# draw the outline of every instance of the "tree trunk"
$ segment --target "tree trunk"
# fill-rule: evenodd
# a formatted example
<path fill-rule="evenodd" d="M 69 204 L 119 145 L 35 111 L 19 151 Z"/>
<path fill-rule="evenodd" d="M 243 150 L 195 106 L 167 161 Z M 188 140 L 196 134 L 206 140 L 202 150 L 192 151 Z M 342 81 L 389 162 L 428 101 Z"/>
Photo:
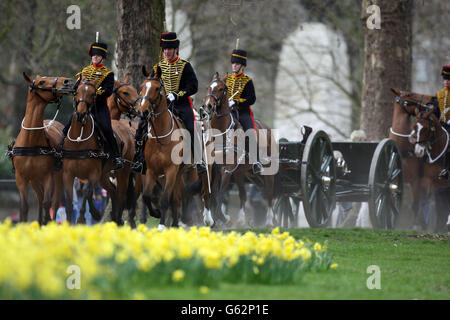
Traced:
<path fill-rule="evenodd" d="M 412 0 L 385 1 L 377 0 L 362 0 L 362 22 L 365 29 L 364 62 L 364 71 L 362 97 L 361 127 L 366 132 L 368 139 L 377 141 L 388 136 L 388 131 L 392 123 L 393 105 L 393 95 L 389 88 L 398 88 L 402 90 L 409 90 L 411 86 L 412 46 Z M 367 7 L 373 4 L 379 6 L 381 15 L 381 29 L 369 29 L 366 24 L 368 18 Z"/>
<path fill-rule="evenodd" d="M 139 92 L 139 87 L 143 79 L 141 68 L 144 64 L 148 70 L 158 61 L 159 51 L 159 36 L 163 29 L 163 23 L 165 16 L 165 4 L 164 0 L 136 0 L 132 1 L 122 0 L 117 0 L 118 38 L 117 42 L 118 64 L 118 81 L 123 80 L 128 72 L 131 76 L 131 83 Z"/>

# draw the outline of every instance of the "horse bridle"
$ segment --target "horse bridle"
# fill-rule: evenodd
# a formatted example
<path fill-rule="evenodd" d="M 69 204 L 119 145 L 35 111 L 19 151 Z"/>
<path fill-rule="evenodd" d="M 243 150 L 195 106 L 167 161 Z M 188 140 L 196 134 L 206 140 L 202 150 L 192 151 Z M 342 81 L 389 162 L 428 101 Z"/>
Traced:
<path fill-rule="evenodd" d="M 81 98 L 77 100 L 74 99 L 73 105 L 76 116 L 78 121 L 82 123 L 84 125 L 88 114 L 91 113 L 91 109 L 96 106 L 96 94 L 94 94 L 93 100 L 91 103 L 86 100 L 87 99 Z M 78 104 L 80 103 L 82 102 L 86 103 L 88 110 L 86 113 L 80 114 L 77 109 Z M 79 84 L 85 85 L 92 86 L 96 92 L 97 89 L 94 84 L 93 84 L 89 82 L 79 82 Z"/>
<path fill-rule="evenodd" d="M 224 87 L 224 91 L 221 97 L 219 98 L 215 95 L 211 93 L 206 96 L 206 98 L 211 97 L 215 100 L 215 105 L 210 108 L 210 111 L 214 114 L 219 118 L 227 115 L 230 114 L 231 110 L 227 110 L 229 111 L 225 113 L 217 113 L 217 106 L 222 104 L 223 103 L 223 99 L 227 97 L 228 88 L 225 82 L 220 79 L 216 79 L 211 82 L 217 82 L 221 83 Z M 200 108 L 203 109 L 209 116 L 209 112 L 205 110 L 204 105 Z"/>
<path fill-rule="evenodd" d="M 119 92 L 117 91 L 121 88 L 125 86 L 130 86 L 130 84 L 128 83 L 124 83 L 118 86 L 113 89 L 114 99 L 116 103 L 125 109 L 126 109 L 130 115 L 133 110 L 137 115 L 137 113 L 135 109 L 135 105 L 138 100 L 142 99 L 142 97 L 138 95 L 131 103 L 127 103 L 127 105 L 122 104 L 122 100 L 126 102 L 124 98 L 120 96 Z"/>
<path fill-rule="evenodd" d="M 44 87 L 40 87 L 36 85 L 35 84 L 35 78 L 29 86 L 30 92 L 32 92 L 36 94 L 40 99 L 46 103 L 57 103 L 59 107 L 61 104 L 61 97 L 58 97 L 57 94 L 59 92 L 63 92 L 64 94 L 64 90 L 56 88 L 57 80 L 58 82 L 59 77 L 56 77 L 53 84 L 51 88 Z M 51 91 L 53 96 L 53 100 L 49 101 L 45 99 L 39 94 L 38 90 L 43 91 Z"/>
<path fill-rule="evenodd" d="M 441 135 L 440 137 L 433 138 L 437 131 L 433 124 L 433 119 L 429 116 L 425 118 L 424 119 L 423 114 L 424 113 L 420 112 L 418 119 L 421 119 L 428 120 L 429 124 L 430 131 L 432 131 L 433 132 L 430 137 L 431 138 L 427 139 L 419 141 L 419 140 L 414 143 L 415 144 L 426 143 L 426 151 L 428 155 L 431 164 L 435 162 L 445 154 L 450 140 L 448 132 L 443 128 L 440 128 L 444 131 L 445 135 Z M 446 143 L 441 153 L 435 158 L 433 160 L 428 150 L 432 151 L 432 145 L 445 137 L 447 137 Z M 411 133 L 412 137 L 413 133 Z"/>
<path fill-rule="evenodd" d="M 410 115 L 415 116 L 415 113 L 413 113 L 409 112 L 406 108 L 408 106 L 414 106 L 416 109 L 422 107 L 428 110 L 433 109 L 428 105 L 432 104 L 434 108 L 434 103 L 435 98 L 433 96 L 432 102 L 426 103 L 428 104 L 423 104 L 424 95 L 420 95 L 420 101 L 412 101 L 403 99 L 400 94 L 400 96 L 395 96 L 395 102 L 399 104 L 405 112 L 406 113 Z"/>
<path fill-rule="evenodd" d="M 157 78 L 149 77 L 150 78 L 146 78 L 146 80 L 151 81 L 158 81 L 160 84 L 159 92 L 156 98 L 152 99 L 148 96 L 143 96 L 139 95 L 137 100 L 143 99 L 149 101 L 151 106 L 150 110 L 146 116 L 141 116 L 141 118 L 143 118 L 147 120 L 151 120 L 152 118 L 156 118 L 160 115 L 167 111 L 169 107 L 168 106 L 161 111 L 156 113 L 154 111 L 155 108 L 162 98 L 163 94 L 162 95 L 163 86 L 163 82 L 161 79 Z"/>

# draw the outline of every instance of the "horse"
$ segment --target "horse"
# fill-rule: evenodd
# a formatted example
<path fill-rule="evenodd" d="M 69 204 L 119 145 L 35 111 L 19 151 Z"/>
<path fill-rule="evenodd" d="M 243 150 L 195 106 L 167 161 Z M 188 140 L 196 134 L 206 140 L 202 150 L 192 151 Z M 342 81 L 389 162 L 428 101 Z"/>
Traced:
<path fill-rule="evenodd" d="M 159 67 L 150 74 L 143 65 L 142 72 L 146 78 L 141 85 L 141 101 L 138 108 L 143 119 L 147 120 L 147 124 L 148 130 L 147 134 L 148 138 L 145 144 L 144 152 L 147 169 L 144 178 L 143 197 L 152 217 L 161 218 L 157 230 L 162 230 L 166 228 L 166 215 L 170 204 L 172 216 L 172 226 L 179 226 L 179 219 L 178 212 L 181 205 L 181 195 L 184 185 L 182 176 L 187 166 L 184 162 L 172 161 L 172 154 L 180 145 L 183 146 L 182 150 L 177 154 L 183 158 L 183 150 L 190 149 L 190 141 L 189 137 L 178 130 L 183 128 L 180 121 L 172 112 L 169 108 L 167 103 L 166 94 L 161 77 L 162 72 Z M 162 188 L 157 187 L 160 183 Z M 164 178 L 160 178 L 163 174 Z M 156 205 L 155 209 L 152 205 Z"/>
<path fill-rule="evenodd" d="M 19 134 L 11 146 L 9 154 L 12 159 L 16 182 L 20 197 L 20 221 L 25 223 L 28 219 L 28 183 L 34 188 L 39 204 L 38 221 L 41 225 L 47 223 L 50 219 L 50 206 L 56 214 L 62 183 L 62 173 L 55 170 L 55 149 L 62 136 L 63 125 L 55 120 L 59 110 L 62 96 L 70 94 L 74 83 L 70 78 L 58 77 L 42 77 L 38 75 L 33 80 L 23 71 L 23 77 L 29 84 L 25 116 L 22 122 Z M 53 121 L 44 120 L 44 110 L 49 103 L 57 103 L 58 108 Z M 45 216 L 42 215 L 45 209 Z"/>
<path fill-rule="evenodd" d="M 240 209 L 237 222 L 237 226 L 241 227 L 245 225 L 246 221 L 245 206 L 246 198 L 245 181 L 251 181 L 263 191 L 263 196 L 267 203 L 268 208 L 265 225 L 268 227 L 273 227 L 273 219 L 274 175 L 265 175 L 261 176 L 251 173 L 252 164 L 248 163 L 241 163 L 243 156 L 236 155 L 236 143 L 237 139 L 234 134 L 231 139 L 228 138 L 230 133 L 237 129 L 242 129 L 234 114 L 236 110 L 230 109 L 228 105 L 227 94 L 228 89 L 225 82 L 225 77 L 221 79 L 217 71 L 213 76 L 212 80 L 207 87 L 207 94 L 204 101 L 204 110 L 209 116 L 211 128 L 218 134 L 212 134 L 209 136 L 216 141 L 225 138 L 227 144 L 220 150 L 214 150 L 214 161 L 224 160 L 227 152 L 231 150 L 234 154 L 233 164 L 227 164 L 226 161 L 219 161 L 220 172 L 219 187 L 215 190 L 216 214 L 221 214 L 226 217 L 222 211 L 222 202 L 225 190 L 229 187 L 230 182 L 234 182 L 237 186 L 239 191 L 240 205 Z M 259 120 L 255 120 L 255 131 L 259 141 L 260 147 L 265 147 L 267 151 L 267 155 L 271 157 L 271 152 L 272 147 L 277 147 L 273 141 L 270 128 Z M 261 132 L 265 129 L 266 144 L 263 145 Z"/>
<path fill-rule="evenodd" d="M 138 94 L 137 90 L 129 84 L 130 80 L 130 76 L 128 73 L 122 82 L 115 80 L 114 85 L 113 93 L 107 100 L 107 104 L 109 108 L 112 120 L 120 121 L 124 125 L 129 127 L 132 132 L 134 138 L 139 122 L 131 120 L 139 116 L 135 106 L 141 97 Z M 128 210 L 128 220 L 133 229 L 135 226 L 135 221 L 137 201 L 142 192 L 143 184 L 143 175 L 132 172 L 130 174 L 127 196 L 126 206 Z M 143 214 L 140 219 L 142 224 L 146 222 L 145 214 Z M 129 120 L 122 118 L 122 114 L 129 118 Z"/>
<path fill-rule="evenodd" d="M 439 120 L 433 110 L 423 111 L 415 110 L 416 120 L 410 135 L 409 140 L 414 146 L 414 152 L 417 158 L 425 159 L 424 172 L 423 180 L 426 187 L 425 194 L 426 198 L 430 198 L 436 194 L 436 221 L 432 227 L 434 232 L 447 232 L 445 226 L 448 218 L 449 210 L 448 200 L 450 199 L 450 180 L 438 180 L 438 175 L 445 165 L 445 157 L 449 150 L 450 139 L 449 134 L 442 126 Z"/>
<path fill-rule="evenodd" d="M 410 184 L 412 193 L 413 201 L 412 207 L 414 214 L 414 223 L 415 227 L 424 226 L 423 216 L 421 213 L 421 204 L 424 188 L 431 188 L 428 186 L 424 185 L 425 181 L 422 180 L 424 167 L 422 159 L 417 158 L 414 153 L 414 147 L 409 141 L 411 126 L 410 118 L 415 116 L 416 110 L 422 111 L 427 110 L 436 103 L 436 98 L 430 95 L 424 95 L 412 92 L 402 91 L 391 87 L 391 91 L 396 95 L 393 106 L 393 113 L 392 124 L 389 133 L 389 138 L 395 140 L 401 152 L 402 158 L 403 174 L 406 184 Z M 430 183 L 428 179 L 426 182 Z"/>
<path fill-rule="evenodd" d="M 112 202 L 112 220 L 118 224 L 122 224 L 122 214 L 125 203 L 130 171 L 130 166 L 126 163 L 123 168 L 111 174 L 112 164 L 109 158 L 109 154 L 105 153 L 99 141 L 101 133 L 96 130 L 95 122 L 92 116 L 92 111 L 95 107 L 96 81 L 88 82 L 84 77 L 79 80 L 79 85 L 74 98 L 74 110 L 69 130 L 66 137 L 62 143 L 63 173 L 63 181 L 67 204 L 66 207 L 68 220 L 72 221 L 73 208 L 72 204 L 73 194 L 73 183 L 75 177 L 88 180 L 84 197 L 88 199 L 92 216 L 96 220 L 100 220 L 101 216 L 92 203 L 92 195 L 95 184 L 100 183 L 109 194 Z M 122 152 L 123 159 L 131 161 L 135 152 L 134 143 L 131 130 L 116 120 L 112 120 L 111 124 L 119 145 L 123 145 Z M 85 208 L 83 200 L 83 206 L 80 211 L 80 218 L 84 215 Z M 113 183 L 114 177 L 117 182 L 117 188 Z"/>

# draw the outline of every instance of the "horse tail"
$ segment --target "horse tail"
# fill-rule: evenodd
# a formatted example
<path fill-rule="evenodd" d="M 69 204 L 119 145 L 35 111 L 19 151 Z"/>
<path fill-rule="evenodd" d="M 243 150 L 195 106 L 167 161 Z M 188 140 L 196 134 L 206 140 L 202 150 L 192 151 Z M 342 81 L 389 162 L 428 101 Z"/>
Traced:
<path fill-rule="evenodd" d="M 134 206 L 135 194 L 135 174 L 134 172 L 130 172 L 129 178 L 127 191 L 126 196 L 126 207 L 128 210 Z"/>

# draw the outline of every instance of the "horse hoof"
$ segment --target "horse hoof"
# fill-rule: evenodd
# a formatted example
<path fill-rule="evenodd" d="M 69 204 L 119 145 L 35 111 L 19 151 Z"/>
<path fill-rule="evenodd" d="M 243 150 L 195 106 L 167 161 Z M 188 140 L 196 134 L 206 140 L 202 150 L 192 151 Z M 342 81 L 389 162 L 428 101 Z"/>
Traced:
<path fill-rule="evenodd" d="M 206 226 L 208 226 L 212 227 L 214 225 L 214 221 L 213 219 L 205 218 L 204 221 L 203 221 Z"/>
<path fill-rule="evenodd" d="M 230 223 L 231 219 L 229 215 L 227 214 L 223 214 L 223 216 L 225 220 L 224 219 L 224 224 L 228 225 Z"/>
<path fill-rule="evenodd" d="M 178 227 L 184 228 L 185 229 L 189 227 L 184 223 L 180 221 L 178 223 Z"/>
<path fill-rule="evenodd" d="M 164 231 L 162 230 L 166 229 L 166 226 L 161 224 L 159 224 L 158 227 L 158 231 Z"/>

